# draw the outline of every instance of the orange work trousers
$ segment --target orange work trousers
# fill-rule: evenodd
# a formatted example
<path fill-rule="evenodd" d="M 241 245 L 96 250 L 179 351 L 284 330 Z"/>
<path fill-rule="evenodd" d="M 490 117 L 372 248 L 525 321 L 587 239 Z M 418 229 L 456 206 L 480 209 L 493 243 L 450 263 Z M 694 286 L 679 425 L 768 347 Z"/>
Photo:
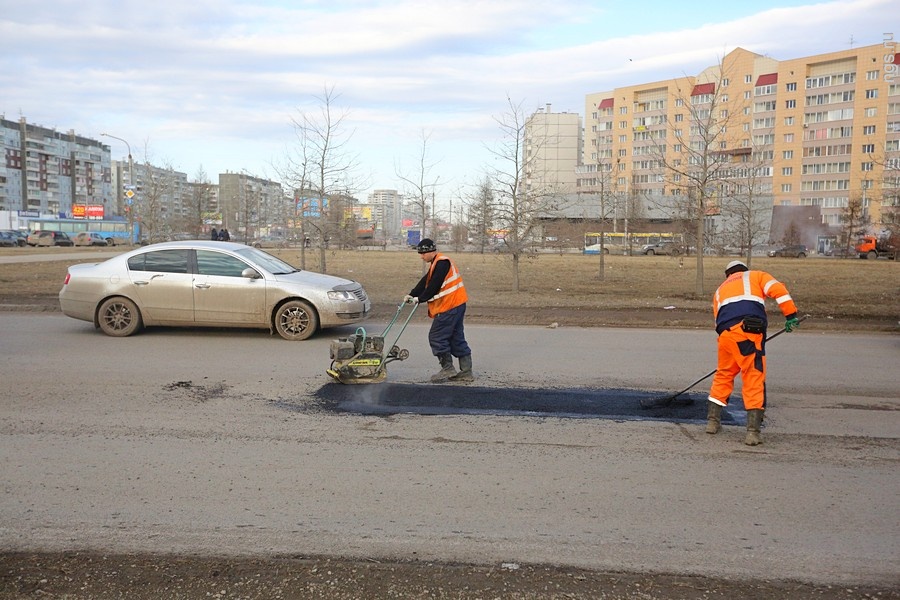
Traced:
<path fill-rule="evenodd" d="M 766 400 L 765 381 L 766 374 L 765 333 L 756 334 L 744 332 L 740 323 L 721 333 L 718 338 L 718 362 L 708 399 L 713 402 L 726 407 L 734 387 L 734 379 L 740 372 L 742 383 L 742 395 L 745 410 L 765 409 Z"/>

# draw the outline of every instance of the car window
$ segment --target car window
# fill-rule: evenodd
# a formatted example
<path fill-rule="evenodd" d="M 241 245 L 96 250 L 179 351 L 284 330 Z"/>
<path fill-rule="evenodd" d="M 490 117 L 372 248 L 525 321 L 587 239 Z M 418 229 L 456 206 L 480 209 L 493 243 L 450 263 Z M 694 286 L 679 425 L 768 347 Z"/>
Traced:
<path fill-rule="evenodd" d="M 128 259 L 128 266 L 131 271 L 147 271 L 177 273 L 188 273 L 188 249 L 173 249 L 171 250 L 158 250 L 139 254 Z"/>
<path fill-rule="evenodd" d="M 208 275 L 236 277 L 240 277 L 243 270 L 248 268 L 248 264 L 234 257 L 220 252 L 201 250 L 197 250 L 197 270 L 199 274 Z"/>

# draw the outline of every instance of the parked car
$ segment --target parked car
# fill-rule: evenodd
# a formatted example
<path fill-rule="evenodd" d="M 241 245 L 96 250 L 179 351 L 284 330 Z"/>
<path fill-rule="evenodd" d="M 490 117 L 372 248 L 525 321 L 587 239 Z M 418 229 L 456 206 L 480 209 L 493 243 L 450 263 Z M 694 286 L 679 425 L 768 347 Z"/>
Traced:
<path fill-rule="evenodd" d="M 322 328 L 353 324 L 367 318 L 371 303 L 362 285 L 355 281 L 299 269 L 261 250 L 239 243 L 204 241 L 173 241 L 141 247 L 98 264 L 78 264 L 70 266 L 59 296 L 62 312 L 70 317 L 91 322 L 106 334 L 115 337 L 130 336 L 147 325 L 261 328 L 276 332 L 286 340 L 305 340 Z"/>
<path fill-rule="evenodd" d="M 808 248 L 804 245 L 791 245 L 767 252 L 769 257 L 781 257 L 804 258 L 808 256 Z"/>
<path fill-rule="evenodd" d="M 106 246 L 111 245 L 106 238 L 95 232 L 79 232 L 74 236 L 73 240 L 74 246 Z"/>
<path fill-rule="evenodd" d="M 6 231 L 0 231 L 0 247 L 18 247 L 18 238 L 10 233 Z"/>
<path fill-rule="evenodd" d="M 270 235 L 268 236 L 263 236 L 256 239 L 252 242 L 252 246 L 256 248 L 286 248 L 288 243 L 285 237 Z"/>
<path fill-rule="evenodd" d="M 28 234 L 22 231 L 18 230 L 1 230 L 5 233 L 9 234 L 17 243 L 18 247 L 23 247 L 27 245 L 27 240 Z"/>
<path fill-rule="evenodd" d="M 665 241 L 643 246 L 641 252 L 645 255 L 680 255 L 683 251 L 681 246 L 673 242 L 668 241 Z"/>
<path fill-rule="evenodd" d="M 28 235 L 27 242 L 28 246 L 73 246 L 74 242 L 65 232 L 53 231 L 35 231 Z"/>

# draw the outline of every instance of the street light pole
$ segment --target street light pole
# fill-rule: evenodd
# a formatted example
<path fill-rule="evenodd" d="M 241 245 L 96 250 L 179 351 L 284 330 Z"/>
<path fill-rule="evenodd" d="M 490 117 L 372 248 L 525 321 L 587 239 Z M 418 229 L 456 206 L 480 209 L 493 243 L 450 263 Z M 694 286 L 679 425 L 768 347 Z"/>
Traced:
<path fill-rule="evenodd" d="M 105 133 L 101 133 L 100 136 L 109 137 L 118 140 L 124 143 L 128 150 L 129 172 L 129 186 L 132 192 L 134 189 L 134 167 L 133 158 L 130 145 L 125 139 Z M 134 242 L 134 212 L 133 205 L 128 205 L 128 215 L 129 231 L 128 235 L 130 244 Z"/>

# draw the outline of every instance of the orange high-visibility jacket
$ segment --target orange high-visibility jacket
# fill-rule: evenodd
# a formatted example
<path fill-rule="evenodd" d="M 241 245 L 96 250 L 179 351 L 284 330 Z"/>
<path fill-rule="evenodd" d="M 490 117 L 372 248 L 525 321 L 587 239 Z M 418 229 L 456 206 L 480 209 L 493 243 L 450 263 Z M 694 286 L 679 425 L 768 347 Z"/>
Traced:
<path fill-rule="evenodd" d="M 427 275 L 425 287 L 429 285 L 434 268 L 439 260 L 447 260 L 450 264 L 450 269 L 444 280 L 439 292 L 433 297 L 427 301 L 428 315 L 432 318 L 436 315 L 457 307 L 467 302 L 467 294 L 460 273 L 451 259 L 445 255 L 438 253 L 432 262 Z"/>
<path fill-rule="evenodd" d="M 797 309 L 785 285 L 764 271 L 751 270 L 731 274 L 715 292 L 713 303 L 714 314 L 716 322 L 716 331 L 719 333 L 735 325 L 747 317 L 757 317 L 767 321 L 765 302 L 766 297 L 774 299 L 787 319 L 797 314 Z"/>

